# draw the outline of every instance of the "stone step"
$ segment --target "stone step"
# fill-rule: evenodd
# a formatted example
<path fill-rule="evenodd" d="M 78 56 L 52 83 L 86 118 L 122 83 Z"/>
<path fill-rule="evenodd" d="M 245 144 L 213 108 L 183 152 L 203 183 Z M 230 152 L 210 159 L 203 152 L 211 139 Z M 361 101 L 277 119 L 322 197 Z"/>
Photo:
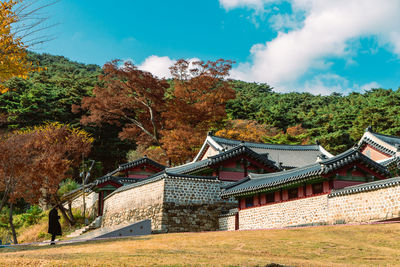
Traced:
<path fill-rule="evenodd" d="M 100 227 L 101 225 L 101 221 L 102 217 L 100 216 L 99 216 L 88 225 L 82 228 L 78 229 L 67 236 L 68 238 L 72 238 L 77 237 L 89 231 L 91 231 Z"/>

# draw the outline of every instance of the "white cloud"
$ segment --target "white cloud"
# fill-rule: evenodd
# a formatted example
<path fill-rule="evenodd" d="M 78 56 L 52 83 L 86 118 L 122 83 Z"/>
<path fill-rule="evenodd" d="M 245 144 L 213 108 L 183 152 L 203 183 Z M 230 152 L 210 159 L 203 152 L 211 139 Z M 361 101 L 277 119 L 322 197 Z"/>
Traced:
<path fill-rule="evenodd" d="M 170 78 L 171 76 L 169 68 L 177 61 L 172 59 L 166 56 L 162 57 L 161 57 L 154 55 L 147 57 L 138 67 L 139 69 L 147 71 L 160 78 Z"/>
<path fill-rule="evenodd" d="M 378 83 L 374 81 L 373 82 L 367 83 L 363 85 L 360 86 L 361 89 L 365 91 L 372 89 L 381 88 L 381 85 Z"/>
<path fill-rule="evenodd" d="M 170 78 L 172 77 L 169 69 L 172 65 L 176 63 L 177 59 L 172 59 L 167 56 L 165 56 L 161 57 L 156 55 L 154 55 L 147 57 L 139 66 L 138 64 L 138 69 L 150 72 L 151 73 L 159 78 Z M 193 67 L 193 62 L 200 61 L 200 59 L 196 58 L 189 58 L 191 59 L 186 59 L 189 63 L 189 69 Z"/>
<path fill-rule="evenodd" d="M 276 29 L 283 28 L 292 28 L 287 32 L 279 32 L 276 38 L 263 44 L 256 44 L 250 49 L 251 61 L 240 64 L 232 73 L 232 77 L 249 81 L 266 82 L 276 87 L 294 84 L 311 71 L 325 69 L 327 72 L 330 67 L 329 58 L 341 58 L 352 62 L 351 57 L 355 54 L 353 50 L 358 48 L 354 46 L 354 40 L 371 36 L 376 37 L 380 46 L 389 46 L 393 53 L 400 55 L 400 17 L 397 13 L 400 9 L 400 0 L 334 0 L 288 0 L 292 7 L 294 15 L 290 16 L 281 15 L 270 19 Z M 226 9 L 231 9 L 245 6 L 256 10 L 267 4 L 272 5 L 270 0 L 249 1 L 243 0 L 220 0 L 221 5 Z M 303 13 L 304 20 L 298 21 L 297 13 Z M 293 28 L 293 22 L 300 23 L 300 28 Z"/>
<path fill-rule="evenodd" d="M 262 9 L 264 5 L 265 2 L 271 2 L 273 1 L 257 0 L 220 0 L 220 2 L 221 6 L 225 8 L 227 10 L 239 7 L 248 7 L 256 9 Z"/>

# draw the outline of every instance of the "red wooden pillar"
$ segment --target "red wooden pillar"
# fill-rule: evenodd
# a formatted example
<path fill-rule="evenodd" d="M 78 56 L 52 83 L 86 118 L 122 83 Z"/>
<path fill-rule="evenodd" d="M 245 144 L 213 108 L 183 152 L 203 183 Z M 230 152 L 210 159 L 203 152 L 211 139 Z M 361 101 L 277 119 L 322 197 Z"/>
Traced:
<path fill-rule="evenodd" d="M 300 186 L 298 189 L 298 196 L 299 198 L 304 197 L 304 186 Z"/>
<path fill-rule="evenodd" d="M 102 216 L 103 212 L 103 191 L 101 191 L 99 192 L 98 203 L 98 216 Z"/>
<path fill-rule="evenodd" d="M 246 207 L 245 198 L 241 198 L 239 204 L 239 210 L 244 209 Z"/>
<path fill-rule="evenodd" d="M 324 193 L 328 193 L 330 189 L 329 186 L 329 181 L 323 181 L 323 191 Z"/>
<path fill-rule="evenodd" d="M 288 200 L 289 196 L 288 198 L 288 190 L 282 190 L 282 199 L 283 201 Z"/>
<path fill-rule="evenodd" d="M 259 204 L 259 199 L 258 195 L 254 195 L 253 198 L 253 204 L 254 206 L 258 206 Z"/>
<path fill-rule="evenodd" d="M 265 205 L 266 203 L 266 195 L 265 194 L 261 194 L 260 197 L 260 205 Z"/>
<path fill-rule="evenodd" d="M 275 202 L 277 202 L 281 201 L 281 198 L 280 191 L 276 191 L 275 194 L 275 199 L 274 197 Z"/>
<path fill-rule="evenodd" d="M 240 212 L 236 213 L 235 218 L 235 230 L 239 230 L 239 213 Z"/>
<path fill-rule="evenodd" d="M 307 184 L 306 187 L 306 196 L 309 196 L 313 194 L 312 189 L 312 185 L 311 184 Z"/>

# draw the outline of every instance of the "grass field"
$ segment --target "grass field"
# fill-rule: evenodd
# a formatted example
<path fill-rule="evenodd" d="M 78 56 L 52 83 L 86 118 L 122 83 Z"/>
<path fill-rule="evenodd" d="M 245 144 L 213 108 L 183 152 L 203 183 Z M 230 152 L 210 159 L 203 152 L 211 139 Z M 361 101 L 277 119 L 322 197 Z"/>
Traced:
<path fill-rule="evenodd" d="M 382 225 L 336 226 L 313 227 L 273 230 L 222 232 L 188 233 L 164 234 L 124 239 L 95 241 L 65 245 L 47 246 L 42 247 L 32 246 L 22 246 L 14 248 L 0 248 L 0 266 L 149 266 L 153 265 L 176 266 L 198 265 L 211 266 L 264 266 L 271 263 L 293 266 L 400 266 L 400 224 L 380 224 Z"/>

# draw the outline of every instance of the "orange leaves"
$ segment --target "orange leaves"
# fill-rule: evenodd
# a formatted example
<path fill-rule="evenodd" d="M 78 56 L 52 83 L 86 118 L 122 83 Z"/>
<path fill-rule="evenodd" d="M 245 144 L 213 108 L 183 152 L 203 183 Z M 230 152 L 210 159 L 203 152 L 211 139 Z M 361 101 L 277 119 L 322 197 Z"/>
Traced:
<path fill-rule="evenodd" d="M 140 146 L 151 147 L 162 147 L 173 162 L 183 162 L 192 157 L 199 148 L 206 133 L 209 129 L 222 121 L 226 117 L 225 105 L 228 100 L 235 98 L 235 92 L 224 78 L 226 78 L 231 67 L 232 61 L 220 59 L 221 60 L 204 62 L 199 61 L 190 63 L 184 60 L 180 60 L 170 68 L 174 80 L 170 83 L 163 79 L 158 79 L 148 72 L 139 70 L 128 61 L 121 65 L 119 61 L 109 62 L 103 66 L 104 75 L 100 77 L 103 85 L 95 88 L 93 92 L 93 97 L 84 98 L 80 108 L 89 111 L 88 116 L 83 116 L 81 122 L 87 124 L 91 123 L 96 124 L 107 123 L 122 126 L 124 130 L 118 135 L 123 139 L 134 139 Z M 79 112 L 78 108 L 73 106 L 74 112 Z"/>
<path fill-rule="evenodd" d="M 218 136 L 233 139 L 254 142 L 263 142 L 265 136 L 273 136 L 281 132 L 277 128 L 259 124 L 255 121 L 249 120 L 234 120 L 227 123 L 226 128 L 215 133 Z"/>
<path fill-rule="evenodd" d="M 33 67 L 32 63 L 27 60 L 26 46 L 21 39 L 17 37 L 12 31 L 12 25 L 16 23 L 19 19 L 17 15 L 14 13 L 13 9 L 20 1 L 9 0 L 1 2 L 0 9 L 0 94 L 5 92 L 8 90 L 1 84 L 12 77 L 17 77 L 26 78 L 29 72 L 37 69 Z"/>
<path fill-rule="evenodd" d="M 12 203 L 21 198 L 30 203 L 37 203 L 39 198 L 53 194 L 57 191 L 59 183 L 64 179 L 68 177 L 71 168 L 79 164 L 82 154 L 87 155 L 90 151 L 93 140 L 86 132 L 61 123 L 51 123 L 21 131 L 16 131 L 3 137 L 0 141 L 0 148 L 2 152 L 0 156 L 0 191 L 6 191 Z"/>
<path fill-rule="evenodd" d="M 135 138 L 138 142 L 149 144 L 159 144 L 159 131 L 162 125 L 161 114 L 165 109 L 164 95 L 169 85 L 165 80 L 159 80 L 150 73 L 139 70 L 129 62 L 125 62 L 121 67 L 120 61 L 113 61 L 104 65 L 103 69 L 105 74 L 99 78 L 105 85 L 96 87 L 93 92 L 94 97 L 87 97 L 82 100 L 81 108 L 90 112 L 89 116 L 83 116 L 81 121 L 85 124 L 93 123 L 98 125 L 102 123 L 106 123 L 124 126 L 124 130 L 120 135 L 122 138 L 129 139 Z M 74 111 L 78 111 L 75 106 Z M 145 133 L 140 135 L 138 133 Z"/>
<path fill-rule="evenodd" d="M 161 140 L 168 155 L 173 161 L 182 163 L 194 156 L 201 145 L 204 137 L 208 130 L 220 122 L 226 117 L 225 106 L 227 101 L 235 97 L 235 92 L 224 78 L 226 78 L 232 65 L 232 61 L 220 59 L 216 61 L 211 61 L 205 62 L 199 61 L 190 63 L 181 59 L 175 65 L 171 67 L 174 89 L 167 103 L 168 109 L 162 114 L 165 121 L 165 129 L 161 131 L 163 137 Z"/>

